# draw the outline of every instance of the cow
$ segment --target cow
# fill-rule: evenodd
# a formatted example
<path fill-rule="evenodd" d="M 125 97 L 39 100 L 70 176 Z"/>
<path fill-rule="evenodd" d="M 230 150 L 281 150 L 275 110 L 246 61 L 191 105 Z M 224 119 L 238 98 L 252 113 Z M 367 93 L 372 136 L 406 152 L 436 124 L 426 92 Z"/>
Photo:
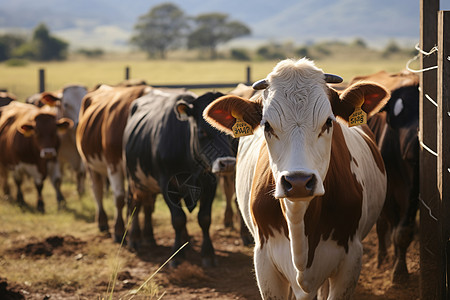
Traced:
<path fill-rule="evenodd" d="M 125 204 L 125 187 L 124 182 L 125 176 L 122 157 L 122 138 L 127 119 L 130 103 L 152 89 L 148 85 L 126 86 L 118 86 L 100 85 L 94 90 L 87 93 L 82 101 L 76 135 L 76 142 L 78 150 L 84 162 L 92 180 L 92 188 L 97 207 L 96 220 L 100 231 L 109 234 L 109 228 L 107 216 L 103 206 L 103 186 L 105 176 L 109 181 L 113 192 L 116 211 L 115 213 L 114 238 L 115 242 L 122 242 L 125 231 L 123 217 L 123 208 Z"/>
<path fill-rule="evenodd" d="M 174 252 L 190 239 L 186 227 L 186 216 L 183 209 L 182 198 L 187 209 L 191 212 L 199 201 L 198 222 L 202 230 L 203 238 L 201 249 L 202 262 L 203 266 L 214 266 L 216 262 L 213 245 L 209 233 L 212 203 L 215 196 L 217 181 L 215 175 L 211 173 L 212 166 L 217 159 L 234 156 L 229 137 L 209 125 L 202 117 L 203 109 L 214 100 L 224 94 L 210 92 L 198 97 L 189 92 L 179 92 L 154 90 L 133 102 L 124 133 L 124 154 L 129 186 L 130 203 L 138 208 L 144 206 L 145 219 L 143 241 L 148 243 L 155 244 L 151 220 L 154 200 L 157 194 L 161 193 L 170 210 L 172 218 L 172 225 L 175 231 Z M 140 246 L 140 231 L 138 218 L 135 216 L 131 225 L 130 236 L 131 243 Z M 178 265 L 185 256 L 184 248 L 170 263 L 174 266 Z"/>
<path fill-rule="evenodd" d="M 86 169 L 76 146 L 75 137 L 76 128 L 78 123 L 79 114 L 83 97 L 86 95 L 87 91 L 86 87 L 82 85 L 65 85 L 61 91 L 53 92 L 46 92 L 35 94 L 27 98 L 25 102 L 41 107 L 47 105 L 54 107 L 56 114 L 60 117 L 65 117 L 70 119 L 74 122 L 74 126 L 65 135 L 61 136 L 61 144 L 58 153 L 58 160 L 61 166 L 67 163 L 69 164 L 76 174 L 77 184 L 77 192 L 80 197 L 84 194 L 85 190 Z"/>
<path fill-rule="evenodd" d="M 240 138 L 236 170 L 236 192 L 241 212 L 255 240 L 254 257 L 255 272 L 262 299 L 288 299 L 291 295 L 298 299 L 313 299 L 329 293 L 328 299 L 348 299 L 353 293 L 360 273 L 363 252 L 362 241 L 374 225 L 382 209 L 386 193 L 386 173 L 381 155 L 373 139 L 373 135 L 366 125 L 347 127 L 347 121 L 351 119 L 351 125 L 359 125 L 364 111 L 370 116 L 383 107 L 390 94 L 380 85 L 368 82 L 360 82 L 339 93 L 325 84 L 339 82 L 343 79 L 335 75 L 325 74 L 308 59 L 287 59 L 278 63 L 266 79 L 257 82 L 252 86 L 263 93 L 257 98 L 247 99 L 229 95 L 218 99 L 207 107 L 204 113 L 205 119 L 218 129 L 230 134 L 254 134 Z"/>
<path fill-rule="evenodd" d="M 25 204 L 21 186 L 24 174 L 30 175 L 34 180 L 38 194 L 37 209 L 41 212 L 45 212 L 44 203 L 42 197 L 43 182 L 48 174 L 54 174 L 53 170 L 59 168 L 56 158 L 57 153 L 60 142 L 57 131 L 65 131 L 69 129 L 73 126 L 73 122 L 67 118 L 62 118 L 58 119 L 54 113 L 45 108 L 39 108 L 33 105 L 14 101 L 9 104 L 0 108 L 0 171 L 4 194 L 9 196 L 10 192 L 9 186 L 7 182 L 9 170 L 14 170 L 14 179 L 17 189 L 17 195 L 16 199 L 19 204 Z M 58 208 L 62 208 L 65 202 L 61 192 L 58 188 L 57 193 Z M 59 186 L 58 177 L 52 176 L 51 180 L 55 188 Z"/>
<path fill-rule="evenodd" d="M 387 257 L 387 245 L 391 240 L 394 247 L 394 266 L 392 277 L 393 283 L 400 283 L 408 277 L 408 271 L 406 261 L 406 252 L 414 236 L 419 195 L 419 145 L 418 136 L 419 114 L 419 77 L 415 74 L 410 72 L 388 73 L 383 71 L 370 75 L 356 77 L 350 82 L 354 83 L 363 80 L 370 80 L 381 84 L 391 92 L 391 98 L 383 109 L 368 120 L 368 125 L 374 133 L 387 170 L 388 184 L 386 201 L 377 224 L 378 246 L 378 264 L 380 267 Z"/>
<path fill-rule="evenodd" d="M 11 102 L 16 100 L 15 94 L 14 96 L 13 94 L 6 92 L 0 92 L 0 107 L 7 105 Z"/>

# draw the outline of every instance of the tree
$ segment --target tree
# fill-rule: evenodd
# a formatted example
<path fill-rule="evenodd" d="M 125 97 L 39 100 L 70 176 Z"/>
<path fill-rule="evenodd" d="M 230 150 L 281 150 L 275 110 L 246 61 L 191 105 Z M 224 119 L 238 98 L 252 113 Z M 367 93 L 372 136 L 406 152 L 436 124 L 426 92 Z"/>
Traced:
<path fill-rule="evenodd" d="M 68 43 L 62 40 L 55 37 L 51 36 L 47 27 L 44 23 L 40 23 L 35 29 L 31 41 L 23 44 L 17 48 L 13 52 L 14 56 L 21 58 L 24 58 L 41 61 L 57 60 L 61 60 L 66 58 L 67 54 Z"/>
<path fill-rule="evenodd" d="M 242 23 L 237 21 L 228 21 L 228 15 L 219 13 L 210 13 L 197 16 L 194 20 L 196 27 L 188 36 L 188 46 L 191 50 L 192 48 L 209 49 L 211 58 L 217 58 L 217 46 L 238 37 L 242 37 L 251 33 L 250 29 Z"/>
<path fill-rule="evenodd" d="M 4 61 L 9 59 L 12 58 L 13 50 L 18 47 L 24 43 L 25 43 L 25 38 L 19 35 L 9 34 L 5 34 L 0 36 L 0 61 Z"/>
<path fill-rule="evenodd" d="M 164 3 L 153 8 L 146 14 L 139 17 L 138 21 L 134 28 L 137 33 L 131 38 L 130 42 L 138 47 L 142 50 L 148 53 L 149 57 L 154 57 L 157 55 L 164 59 L 168 50 L 177 48 L 181 45 L 181 41 L 184 35 L 183 32 L 187 27 L 187 19 L 182 11 L 175 5 L 171 3 Z"/>

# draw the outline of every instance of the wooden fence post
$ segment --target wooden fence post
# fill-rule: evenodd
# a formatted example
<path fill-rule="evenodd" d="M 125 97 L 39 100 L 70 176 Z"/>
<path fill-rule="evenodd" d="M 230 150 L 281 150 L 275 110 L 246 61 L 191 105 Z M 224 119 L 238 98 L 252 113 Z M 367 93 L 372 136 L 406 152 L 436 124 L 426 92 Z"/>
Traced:
<path fill-rule="evenodd" d="M 39 85 L 39 93 L 41 93 L 45 91 L 45 70 L 43 69 L 39 69 L 38 77 Z"/>
<path fill-rule="evenodd" d="M 130 67 L 128 66 L 126 66 L 125 71 L 125 80 L 129 80 L 130 78 Z"/>
<path fill-rule="evenodd" d="M 450 11 L 439 11 L 438 16 L 438 50 L 437 97 L 438 108 L 437 113 L 437 148 L 438 156 L 437 183 L 440 199 L 440 213 L 439 220 L 441 232 L 442 249 L 441 254 L 443 258 L 442 264 L 445 269 L 444 279 L 442 282 L 443 292 L 442 299 L 450 299 L 449 287 L 450 273 L 450 244 L 449 240 L 450 236 L 450 102 L 450 26 Z"/>
<path fill-rule="evenodd" d="M 251 78 L 251 67 L 249 66 L 247 66 L 246 73 L 246 85 L 250 85 L 248 86 L 252 85 Z"/>
<path fill-rule="evenodd" d="M 444 270 L 442 258 L 438 219 L 440 206 L 438 201 L 439 195 L 437 188 L 437 158 L 432 151 L 437 152 L 436 106 L 427 100 L 427 95 L 436 102 L 437 96 L 437 74 L 436 70 L 421 72 L 420 79 L 419 130 L 419 141 L 421 142 L 420 153 L 420 263 L 420 296 L 422 300 L 429 299 L 442 299 L 442 284 L 444 277 Z M 420 50 L 429 51 L 437 44 L 437 13 L 439 9 L 439 0 L 420 0 Z M 426 56 L 422 54 L 420 67 L 422 69 L 438 65 L 435 54 Z"/>

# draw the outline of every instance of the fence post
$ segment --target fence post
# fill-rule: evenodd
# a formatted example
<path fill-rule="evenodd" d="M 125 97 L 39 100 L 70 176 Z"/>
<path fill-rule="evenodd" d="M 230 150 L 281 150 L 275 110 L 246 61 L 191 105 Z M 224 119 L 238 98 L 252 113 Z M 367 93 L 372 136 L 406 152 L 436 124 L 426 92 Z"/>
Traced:
<path fill-rule="evenodd" d="M 420 295 L 422 300 L 429 299 L 442 299 L 442 285 L 444 273 L 444 268 L 442 262 L 442 258 L 438 219 L 440 206 L 438 201 L 439 197 L 437 186 L 437 160 L 436 155 L 425 149 L 431 149 L 435 152 L 437 151 L 436 108 L 431 102 L 426 99 L 426 95 L 436 101 L 437 75 L 436 69 L 420 73 L 419 129 L 419 141 L 423 143 L 420 148 L 420 233 Z M 439 9 L 439 0 L 420 0 L 420 48 L 425 51 L 429 51 L 437 44 L 437 13 Z M 421 54 L 421 69 L 436 66 L 437 63 L 435 54 L 427 55 Z"/>
<path fill-rule="evenodd" d="M 249 66 L 247 66 L 246 73 L 246 85 L 250 85 L 248 86 L 252 85 L 251 78 L 251 67 Z"/>
<path fill-rule="evenodd" d="M 43 69 L 39 69 L 39 74 L 38 78 L 39 82 L 39 93 L 41 93 L 45 91 L 45 70 Z"/>
<path fill-rule="evenodd" d="M 125 80 L 129 80 L 130 78 L 130 67 L 128 66 L 126 66 L 125 71 Z"/>
<path fill-rule="evenodd" d="M 438 16 L 438 48 L 437 97 L 438 106 L 437 113 L 437 149 L 438 155 L 437 184 L 440 196 L 440 213 L 439 220 L 441 232 L 442 249 L 441 254 L 443 258 L 442 262 L 445 269 L 444 279 L 442 283 L 443 293 L 442 299 L 450 299 L 449 289 L 450 263 L 450 244 L 449 240 L 450 236 L 450 135 L 450 109 L 449 105 L 450 91 L 449 81 L 450 75 L 450 30 L 448 30 L 450 25 L 450 11 L 439 11 Z"/>

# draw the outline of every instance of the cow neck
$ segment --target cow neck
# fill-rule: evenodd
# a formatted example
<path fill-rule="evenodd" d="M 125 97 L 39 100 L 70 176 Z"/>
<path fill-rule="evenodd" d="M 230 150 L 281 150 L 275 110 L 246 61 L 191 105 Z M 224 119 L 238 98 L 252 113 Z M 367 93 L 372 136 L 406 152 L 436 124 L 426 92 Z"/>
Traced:
<path fill-rule="evenodd" d="M 324 182 L 325 194 L 314 198 L 310 201 L 301 201 L 293 202 L 283 198 L 283 203 L 291 241 L 290 245 L 294 264 L 298 271 L 303 271 L 313 264 L 316 249 L 322 240 L 333 240 L 347 252 L 351 241 L 356 233 L 362 213 L 362 195 L 363 189 L 351 169 L 351 163 L 358 164 L 351 155 L 347 146 L 340 124 L 335 123 L 333 134 L 329 167 Z"/>
<path fill-rule="evenodd" d="M 201 152 L 201 148 L 199 143 L 198 130 L 198 126 L 194 118 L 190 116 L 189 121 L 190 133 L 190 155 L 194 164 L 193 167 L 196 171 L 194 173 L 195 177 L 198 177 L 202 173 L 204 169 L 209 169 L 210 165 L 205 156 Z"/>
<path fill-rule="evenodd" d="M 258 229 L 258 236 L 261 248 L 264 247 L 265 242 L 272 236 L 275 234 L 274 230 L 282 233 L 288 238 L 288 230 L 285 218 L 279 201 L 273 197 L 273 192 L 275 187 L 275 183 L 269 163 L 269 156 L 267 146 L 265 140 L 264 140 L 261 147 L 252 182 L 250 205 L 253 221 Z"/>

